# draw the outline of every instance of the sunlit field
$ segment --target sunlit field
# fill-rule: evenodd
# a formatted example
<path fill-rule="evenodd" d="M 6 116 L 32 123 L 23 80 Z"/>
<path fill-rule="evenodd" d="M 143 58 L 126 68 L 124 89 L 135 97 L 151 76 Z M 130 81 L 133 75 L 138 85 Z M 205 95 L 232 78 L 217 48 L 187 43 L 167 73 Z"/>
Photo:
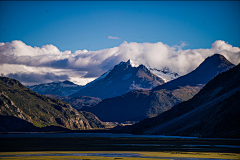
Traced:
<path fill-rule="evenodd" d="M 30 160 L 39 159 L 37 160 L 46 159 L 52 160 L 63 159 L 71 160 L 75 159 L 94 160 L 104 160 L 102 159 L 111 160 L 117 159 L 126 160 L 133 160 L 142 159 L 146 160 L 159 159 L 183 159 L 199 159 L 203 158 L 208 159 L 240 159 L 240 154 L 232 153 L 221 153 L 199 152 L 179 152 L 175 151 L 165 152 L 143 152 L 113 151 L 107 152 L 99 151 L 69 152 L 65 151 L 61 152 L 57 151 L 54 152 L 48 151 L 44 152 L 4 152 L 0 153 L 0 159 L 8 159 L 21 160 L 25 159 Z"/>

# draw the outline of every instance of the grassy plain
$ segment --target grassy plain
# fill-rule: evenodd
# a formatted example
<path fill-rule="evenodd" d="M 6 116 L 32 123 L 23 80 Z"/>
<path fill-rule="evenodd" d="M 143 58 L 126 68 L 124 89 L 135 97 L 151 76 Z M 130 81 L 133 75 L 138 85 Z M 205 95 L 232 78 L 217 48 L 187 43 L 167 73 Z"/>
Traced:
<path fill-rule="evenodd" d="M 109 152 L 103 151 L 88 151 L 80 152 L 64 151 L 58 152 L 60 151 L 51 152 L 53 151 L 48 151 L 44 152 L 1 152 L 0 154 L 0 159 L 5 159 L 5 160 L 9 159 L 20 160 L 34 160 L 38 159 L 39 160 L 46 159 L 50 160 L 65 159 L 70 159 L 93 160 L 114 160 L 118 159 L 125 160 L 139 160 L 137 159 L 148 160 L 159 159 L 164 158 L 165 160 L 169 158 L 169 159 L 180 158 L 199 158 L 230 159 L 240 159 L 240 154 L 232 153 L 225 153 L 205 152 L 180 152 L 176 151 L 164 152 L 140 152 L 120 151 L 107 151 Z M 57 155 L 55 156 L 49 156 L 46 154 L 84 154 L 82 153 L 86 153 L 111 154 L 124 154 L 128 153 L 133 154 L 138 154 L 142 156 L 140 157 L 123 157 L 115 156 L 111 157 L 99 156 L 70 156 L 72 155 L 62 156 Z M 41 154 L 45 154 L 47 155 L 45 156 L 34 156 L 34 154 L 41 155 Z M 5 155 L 13 155 L 9 157 L 1 157 Z M 16 155 L 20 155 L 22 156 L 15 157 L 13 156 Z M 31 156 L 23 156 L 25 155 L 33 155 Z"/>
<path fill-rule="evenodd" d="M 146 138 L 136 137 L 132 138 L 126 137 L 117 138 L 101 137 L 31 137 L 27 138 L 0 138 L 0 159 L 30 160 L 39 159 L 50 159 L 54 160 L 59 159 L 66 159 L 103 160 L 112 160 L 116 159 L 127 160 L 135 160 L 140 159 L 149 160 L 165 158 L 174 159 L 170 157 L 187 158 L 201 158 L 232 159 L 240 159 L 240 152 L 239 148 L 240 140 L 226 139 L 190 139 L 168 138 Z M 118 157 L 117 155 L 125 153 L 130 154 L 137 154 L 142 155 L 139 157 Z M 104 156 L 104 154 L 117 154 L 110 157 Z M 4 157 L 4 155 L 13 155 L 12 157 Z M 39 154 L 50 154 L 48 155 L 39 156 Z M 66 154 L 62 155 L 49 155 L 51 154 Z M 72 154 L 80 154 L 79 156 L 70 155 Z M 83 153 L 89 153 L 84 156 L 81 155 Z M 14 155 L 26 155 L 18 157 Z M 95 152 L 95 155 L 90 155 Z M 28 153 L 32 156 L 27 156 Z M 31 154 L 38 154 L 34 156 Z"/>

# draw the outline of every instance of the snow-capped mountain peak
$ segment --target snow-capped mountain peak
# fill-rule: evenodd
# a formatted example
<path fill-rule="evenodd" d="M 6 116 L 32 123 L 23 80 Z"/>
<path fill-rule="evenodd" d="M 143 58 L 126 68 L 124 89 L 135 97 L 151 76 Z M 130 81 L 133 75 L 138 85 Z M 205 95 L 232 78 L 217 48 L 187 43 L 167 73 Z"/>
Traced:
<path fill-rule="evenodd" d="M 135 62 L 130 59 L 126 62 L 133 67 L 138 67 L 139 65 L 135 63 Z"/>
<path fill-rule="evenodd" d="M 121 61 L 118 65 L 119 66 L 126 64 L 131 66 L 132 67 L 138 67 L 139 65 L 135 63 L 135 62 L 130 59 L 126 62 Z"/>
<path fill-rule="evenodd" d="M 154 74 L 161 78 L 166 82 L 170 81 L 179 77 L 181 76 L 177 73 L 172 71 L 170 68 L 166 67 L 165 67 L 161 69 L 151 68 L 147 62 L 146 68 L 152 72 Z M 133 67 L 139 67 L 139 65 L 135 62 L 132 60 L 130 59 L 126 62 L 121 61 L 117 66 L 121 66 L 126 65 Z"/>
<path fill-rule="evenodd" d="M 127 62 L 121 62 L 117 65 L 116 65 L 110 70 L 95 80 L 87 84 L 80 90 L 76 93 L 69 96 L 71 97 L 82 96 L 82 95 L 96 97 L 103 99 L 108 98 L 119 96 L 133 90 L 139 89 L 148 90 L 153 88 L 164 83 L 164 80 L 153 74 L 143 65 L 136 65 L 133 61 L 129 59 Z"/>

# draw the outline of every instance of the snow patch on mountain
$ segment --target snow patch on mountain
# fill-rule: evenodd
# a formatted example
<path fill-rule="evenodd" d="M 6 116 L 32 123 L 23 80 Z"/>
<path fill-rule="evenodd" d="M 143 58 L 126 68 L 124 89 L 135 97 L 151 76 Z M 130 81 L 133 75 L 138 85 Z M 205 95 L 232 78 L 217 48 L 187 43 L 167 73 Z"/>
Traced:
<path fill-rule="evenodd" d="M 166 82 L 170 81 L 179 77 L 180 77 L 178 73 L 174 72 L 169 68 L 167 67 L 165 67 L 162 69 L 151 68 L 147 63 L 146 67 L 154 74 L 161 78 Z M 140 65 L 136 63 L 132 60 L 130 58 L 127 62 L 123 62 L 123 61 L 118 64 L 118 66 L 120 66 L 127 63 L 129 65 L 132 67 L 137 67 Z"/>
<path fill-rule="evenodd" d="M 128 79 L 132 76 L 132 73 L 126 75 L 121 79 L 125 81 Z"/>
<path fill-rule="evenodd" d="M 126 62 L 121 61 L 118 65 L 119 66 L 126 64 L 130 65 L 132 67 L 138 67 L 139 65 L 130 59 Z"/>
<path fill-rule="evenodd" d="M 110 81 L 105 85 L 108 85 L 113 82 L 111 81 Z"/>
<path fill-rule="evenodd" d="M 105 78 L 111 71 L 113 69 L 110 69 L 110 70 L 106 72 L 96 79 L 89 83 L 85 85 L 82 89 L 85 88 L 85 87 L 90 85 L 100 80 Z"/>
<path fill-rule="evenodd" d="M 177 73 L 175 72 L 174 72 L 170 69 L 166 67 L 165 67 L 161 70 L 154 68 L 149 68 L 150 71 L 154 74 L 163 79 L 164 79 L 165 82 L 167 82 L 177 78 L 181 76 Z"/>

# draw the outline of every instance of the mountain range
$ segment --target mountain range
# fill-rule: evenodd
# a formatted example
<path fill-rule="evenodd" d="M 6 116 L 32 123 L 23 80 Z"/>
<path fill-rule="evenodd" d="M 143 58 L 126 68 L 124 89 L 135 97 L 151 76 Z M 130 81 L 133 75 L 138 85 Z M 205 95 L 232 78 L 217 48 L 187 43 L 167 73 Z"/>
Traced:
<path fill-rule="evenodd" d="M 210 81 L 201 89 L 199 93 L 195 95 L 192 99 L 181 103 L 175 106 L 171 109 L 161 114 L 156 117 L 143 120 L 136 124 L 130 127 L 125 127 L 123 130 L 136 134 L 150 134 L 171 135 L 175 135 L 205 137 L 213 137 L 240 138 L 240 116 L 239 118 L 240 112 L 240 63 L 238 65 L 225 72 L 219 74 Z"/>
<path fill-rule="evenodd" d="M 173 79 L 174 79 L 180 76 L 166 67 L 161 70 L 155 69 L 141 65 L 140 66 L 135 64 L 130 60 L 126 62 L 121 62 L 112 69 L 105 73 L 94 81 L 89 83 L 84 86 L 80 86 L 73 83 L 67 80 L 62 82 L 55 82 L 36 85 L 27 87 L 36 92 L 40 94 L 59 99 L 68 103 L 74 108 L 78 110 L 84 110 L 83 107 L 92 107 L 101 101 L 101 99 L 117 96 L 127 93 L 129 91 L 140 89 L 149 90 L 158 85 Z M 82 96 L 76 96 L 80 94 Z M 90 95 L 92 96 L 85 96 Z"/>
<path fill-rule="evenodd" d="M 163 79 L 150 72 L 144 65 L 140 65 L 136 67 L 131 63 L 131 59 L 126 62 L 122 62 L 117 65 L 115 65 L 113 69 L 105 73 L 100 77 L 94 81 L 88 84 L 78 91 L 78 92 L 71 95 L 68 97 L 87 96 L 96 97 L 102 99 L 110 98 L 122 95 L 130 91 L 139 89 L 148 90 L 152 89 L 152 88 L 162 84 L 165 83 Z"/>
<path fill-rule="evenodd" d="M 61 96 L 68 96 L 76 92 L 82 88 L 83 87 L 73 83 L 67 80 L 66 81 L 60 82 L 55 82 L 42 84 L 30 86 L 26 86 L 33 91 L 43 95 L 46 94 L 51 94 Z"/>
<path fill-rule="evenodd" d="M 20 83 L 19 81 L 5 77 L 0 77 L 0 131 L 20 131 L 28 129 L 32 130 L 36 129 L 33 127 L 44 127 L 51 128 L 59 130 L 60 128 L 67 129 L 83 129 L 100 128 L 104 128 L 105 126 L 96 116 L 91 113 L 85 112 L 83 111 L 79 112 L 70 105 L 69 104 L 58 99 L 47 97 L 34 92 Z"/>
<path fill-rule="evenodd" d="M 149 90 L 156 86 L 177 78 L 179 77 L 178 73 L 173 72 L 170 68 L 165 67 L 161 70 L 154 68 L 154 69 L 149 66 L 146 67 L 142 65 L 138 65 L 134 64 L 130 59 L 126 62 L 122 62 L 114 67 L 115 69 L 111 69 L 95 80 L 89 83 L 84 86 L 81 86 L 67 80 L 62 82 L 56 82 L 40 84 L 31 86 L 26 86 L 35 92 L 44 95 L 55 95 L 65 97 L 71 96 L 72 97 L 77 97 L 76 95 L 84 96 L 87 95 L 91 95 L 93 97 L 107 98 L 121 95 L 133 90 L 140 89 L 145 89 Z M 95 93 L 95 94 L 91 93 L 92 88 L 96 88 L 97 85 L 100 88 L 96 90 L 107 89 L 109 93 L 110 90 L 110 94 L 105 93 L 105 96 L 100 95 Z M 121 83 L 121 86 L 125 86 L 119 94 L 115 91 L 113 95 L 111 95 L 113 89 L 117 90 L 117 89 Z M 113 77 L 105 79 L 110 73 Z M 117 66 L 123 66 L 117 70 Z M 81 91 L 81 89 L 85 89 Z M 80 93 L 75 93 L 78 92 Z"/>
<path fill-rule="evenodd" d="M 183 76 L 161 85 L 159 85 L 151 90 L 135 90 L 127 93 L 121 96 L 105 99 L 95 106 L 91 108 L 85 108 L 84 110 L 96 114 L 100 120 L 105 121 L 117 122 L 128 121 L 138 121 L 147 118 L 156 116 L 170 109 L 181 102 L 186 101 L 192 98 L 204 85 L 218 74 L 227 70 L 235 66 L 230 62 L 223 56 L 218 54 L 212 56 L 205 59 L 196 69 L 189 73 Z"/>

